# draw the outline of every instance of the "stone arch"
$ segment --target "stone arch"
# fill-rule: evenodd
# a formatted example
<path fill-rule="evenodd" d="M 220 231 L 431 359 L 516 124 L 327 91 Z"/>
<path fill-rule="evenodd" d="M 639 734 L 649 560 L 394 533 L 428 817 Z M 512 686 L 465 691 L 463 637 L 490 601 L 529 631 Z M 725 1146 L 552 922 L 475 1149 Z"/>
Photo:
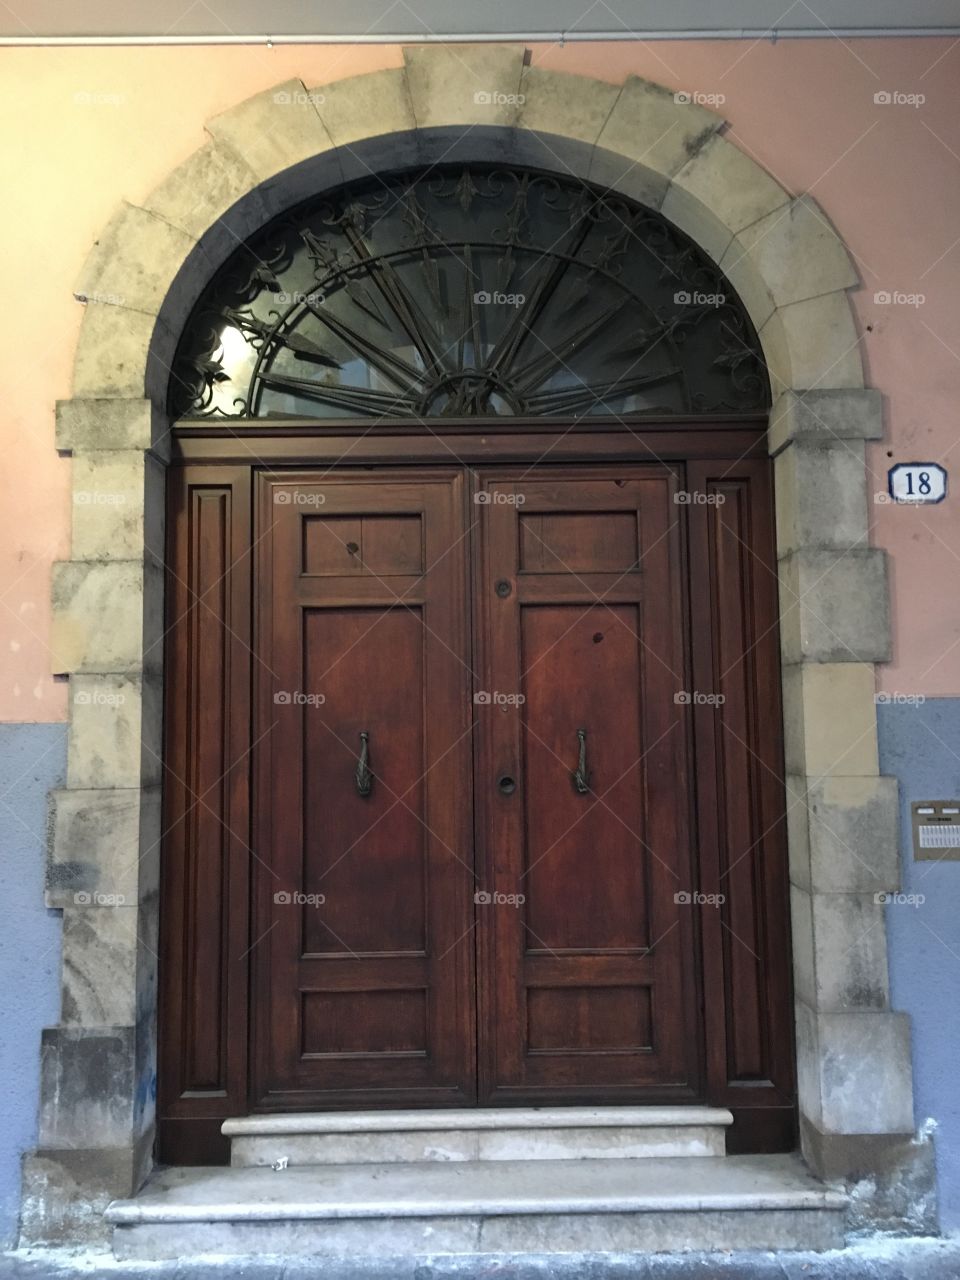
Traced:
<path fill-rule="evenodd" d="M 890 658 L 884 555 L 868 546 L 864 441 L 881 436 L 880 393 L 865 389 L 857 333 L 847 293 L 859 280 L 846 249 L 812 198 L 791 195 L 724 135 L 721 117 L 636 76 L 618 85 L 527 66 L 520 46 L 424 46 L 405 49 L 403 66 L 311 88 L 290 80 L 208 121 L 209 139 L 139 205 L 121 204 L 83 268 L 75 294 L 86 306 L 75 360 L 73 397 L 57 405 L 57 446 L 73 455 L 74 491 L 102 488 L 125 497 L 115 505 L 74 504 L 72 560 L 54 566 L 54 669 L 71 677 L 67 788 L 53 795 L 47 903 L 64 911 L 63 1021 L 43 1034 L 40 1148 L 25 1162 L 24 1239 L 97 1234 L 105 1201 L 134 1192 L 150 1166 L 154 1085 L 162 606 L 162 465 L 166 453 L 165 386 L 177 335 L 202 284 L 240 238 L 305 195 L 377 169 L 463 158 L 533 165 L 592 180 L 659 209 L 715 259 L 739 292 L 760 335 L 774 393 L 768 442 L 775 457 L 799 1087 L 804 1151 L 813 1168 L 829 1176 L 883 1177 L 907 1157 L 913 1126 L 908 1018 L 890 1010 L 881 894 L 898 887 L 896 781 L 878 776 L 873 664 Z M 120 894 L 124 903 L 90 926 L 76 895 Z"/>

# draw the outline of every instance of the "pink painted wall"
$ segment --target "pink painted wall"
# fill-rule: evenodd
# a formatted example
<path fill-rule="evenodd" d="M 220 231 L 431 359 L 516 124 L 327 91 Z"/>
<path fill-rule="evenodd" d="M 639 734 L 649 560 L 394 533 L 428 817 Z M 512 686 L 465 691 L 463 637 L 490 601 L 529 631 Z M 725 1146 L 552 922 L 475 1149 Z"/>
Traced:
<path fill-rule="evenodd" d="M 69 462 L 55 454 L 53 401 L 69 396 L 71 364 L 81 313 L 71 290 L 87 252 L 121 197 L 137 202 L 204 140 L 203 119 L 275 83 L 296 75 L 309 85 L 401 63 L 396 47 L 292 48 L 2 50 L 0 162 L 4 178 L 0 239 L 7 304 L 0 319 L 0 384 L 5 390 L 1 426 L 5 482 L 0 512 L 0 650 L 7 656 L 0 679 L 0 721 L 50 721 L 65 718 L 65 690 L 48 672 L 49 578 L 51 561 L 69 555 Z M 890 461 L 935 460 L 960 468 L 960 330 L 960 119 L 954 106 L 960 47 L 946 40 L 719 42 L 534 46 L 535 63 L 618 82 L 631 71 L 675 88 L 724 95 L 719 110 L 730 122 L 730 136 L 794 192 L 813 192 L 857 259 L 864 285 L 855 296 L 869 381 L 886 395 L 886 440 L 870 450 L 871 491 L 884 492 Z M 880 671 L 885 692 L 959 695 L 960 680 L 960 495 L 934 508 L 872 507 L 874 542 L 891 553 L 895 634 L 894 662 Z M 876 105 L 873 95 L 882 91 L 925 95 L 923 105 Z M 924 295 L 920 305 L 875 303 L 878 291 Z"/>

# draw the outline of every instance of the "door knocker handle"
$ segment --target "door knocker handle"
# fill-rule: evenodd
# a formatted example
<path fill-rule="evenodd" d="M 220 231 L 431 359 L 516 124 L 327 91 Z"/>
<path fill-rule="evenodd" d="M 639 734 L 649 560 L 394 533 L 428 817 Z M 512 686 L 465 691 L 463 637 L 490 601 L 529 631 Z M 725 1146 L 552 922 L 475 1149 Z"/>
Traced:
<path fill-rule="evenodd" d="M 369 734 L 366 730 L 360 732 L 361 749 L 355 772 L 355 781 L 358 794 L 362 797 L 367 797 L 371 794 L 373 775 L 369 767 Z"/>
<path fill-rule="evenodd" d="M 590 789 L 586 753 L 586 729 L 577 729 L 577 735 L 579 746 L 578 765 L 572 776 L 575 791 L 579 794 L 588 794 Z"/>

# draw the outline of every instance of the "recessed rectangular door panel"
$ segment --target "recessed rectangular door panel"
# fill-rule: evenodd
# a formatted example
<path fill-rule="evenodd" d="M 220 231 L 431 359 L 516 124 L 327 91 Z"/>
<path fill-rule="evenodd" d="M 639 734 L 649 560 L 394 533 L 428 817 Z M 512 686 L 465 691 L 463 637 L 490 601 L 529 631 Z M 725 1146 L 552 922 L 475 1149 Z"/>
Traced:
<path fill-rule="evenodd" d="M 259 1107 L 461 1105 L 475 1099 L 475 1067 L 469 658 L 462 478 L 449 472 L 399 478 L 389 473 L 261 478 L 260 511 L 262 526 L 259 673 L 257 902 L 254 934 L 256 1102 Z"/>
<path fill-rule="evenodd" d="M 481 1098 L 491 1101 L 636 1101 L 700 1097 L 701 1079 L 692 913 L 687 904 L 692 875 L 686 725 L 680 693 L 686 687 L 680 530 L 673 469 L 655 465 L 490 473 L 480 475 L 480 557 L 476 575 L 481 677 L 488 697 L 478 707 L 477 797 L 482 854 L 477 912 L 484 976 L 481 992 Z"/>

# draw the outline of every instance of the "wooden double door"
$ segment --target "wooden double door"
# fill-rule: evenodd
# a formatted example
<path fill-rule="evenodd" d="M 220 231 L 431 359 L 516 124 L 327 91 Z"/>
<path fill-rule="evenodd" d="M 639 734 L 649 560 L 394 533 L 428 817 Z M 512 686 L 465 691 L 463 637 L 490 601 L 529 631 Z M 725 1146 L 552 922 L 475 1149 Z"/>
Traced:
<path fill-rule="evenodd" d="M 266 764 L 258 809 L 258 903 L 268 935 L 256 956 L 255 1034 L 258 1101 L 315 1106 L 636 1100 L 657 1090 L 699 1091 L 693 914 L 681 898 L 692 883 L 688 773 L 680 691 L 685 687 L 679 539 L 669 477 L 659 470 L 578 468 L 434 473 L 272 478 L 262 496 L 272 526 L 264 541 L 260 687 Z"/>
<path fill-rule="evenodd" d="M 170 608 L 179 615 L 167 673 L 194 672 L 193 702 L 168 703 L 168 749 L 184 772 L 167 794 L 164 1023 L 171 1042 L 162 1047 L 161 1139 L 169 1159 L 220 1159 L 213 1131 L 223 1115 L 252 1111 L 435 1106 L 703 1102 L 734 1105 L 741 1149 L 777 1149 L 793 1141 L 793 1101 L 779 752 L 775 615 L 766 462 L 738 462 L 731 478 L 714 465 L 612 464 L 381 467 L 252 471 L 238 517 L 239 468 L 193 469 L 175 499 L 173 564 L 184 575 Z M 227 807 L 216 825 L 195 812 L 207 777 Z M 237 762 L 244 717 L 229 696 L 248 686 L 248 747 Z M 691 482 L 733 501 L 690 505 Z M 213 686 L 203 693 L 203 634 L 214 637 L 207 661 Z M 203 821 L 221 852 L 203 860 Z M 222 585 L 242 565 L 241 585 L 225 596 Z M 198 608 L 205 572 L 216 591 Z M 203 955 L 216 967 L 216 983 L 206 982 Z"/>

